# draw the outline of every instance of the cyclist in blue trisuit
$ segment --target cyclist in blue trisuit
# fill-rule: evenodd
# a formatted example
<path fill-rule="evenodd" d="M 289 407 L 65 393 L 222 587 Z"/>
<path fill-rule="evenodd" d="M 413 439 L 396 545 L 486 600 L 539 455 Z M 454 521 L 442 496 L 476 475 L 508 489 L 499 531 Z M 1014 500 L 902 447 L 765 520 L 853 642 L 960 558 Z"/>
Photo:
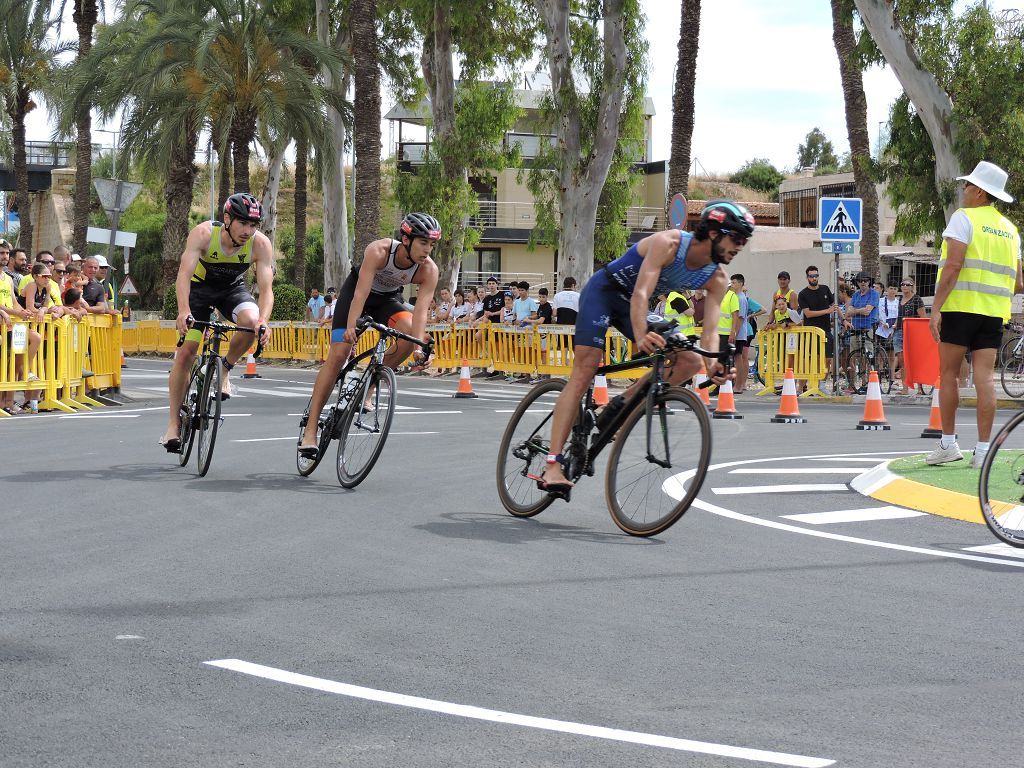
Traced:
<path fill-rule="evenodd" d="M 730 282 L 722 266 L 729 264 L 754 233 L 754 218 L 746 208 L 728 200 L 709 201 L 693 233 L 670 229 L 645 237 L 590 278 L 580 296 L 575 335 L 575 354 L 572 373 L 553 410 L 550 452 L 538 487 L 553 493 L 563 493 L 573 486 L 564 474 L 562 451 L 580 402 L 603 360 L 607 328 L 614 327 L 633 341 L 637 352 L 648 354 L 665 345 L 664 337 L 648 329 L 649 300 L 658 293 L 701 288 L 707 291 L 700 346 L 707 351 L 719 350 L 718 326 L 719 308 Z M 666 371 L 669 383 L 678 385 L 701 371 L 701 357 L 695 352 L 682 353 Z M 606 423 L 642 384 L 643 378 L 607 405 L 599 420 Z M 731 375 L 715 360 L 709 368 L 709 375 L 718 382 Z"/>

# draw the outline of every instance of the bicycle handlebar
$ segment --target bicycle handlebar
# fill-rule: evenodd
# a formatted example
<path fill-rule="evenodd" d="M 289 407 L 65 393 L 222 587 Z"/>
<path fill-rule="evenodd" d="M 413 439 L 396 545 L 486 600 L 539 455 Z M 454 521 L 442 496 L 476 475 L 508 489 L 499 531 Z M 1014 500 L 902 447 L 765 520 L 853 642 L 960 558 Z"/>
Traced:
<path fill-rule="evenodd" d="M 256 333 L 258 341 L 256 349 L 254 351 L 254 358 L 259 358 L 263 350 L 263 346 L 262 337 L 266 330 L 266 326 L 261 326 L 257 329 L 250 328 L 229 324 L 197 320 L 190 316 L 185 320 L 190 329 L 195 327 L 211 329 L 216 333 L 237 332 Z M 176 346 L 181 347 L 187 337 L 183 334 L 180 336 Z"/>
<path fill-rule="evenodd" d="M 432 350 L 434 342 L 430 339 L 425 341 L 404 333 L 395 329 L 376 322 L 369 316 L 363 316 L 357 320 L 356 327 L 357 335 L 368 329 L 373 329 L 382 335 L 398 339 L 404 340 L 417 345 L 429 356 L 429 352 Z"/>
<path fill-rule="evenodd" d="M 694 352 L 704 357 L 717 360 L 727 370 L 733 367 L 733 361 L 736 351 L 735 346 L 731 343 L 726 345 L 726 349 L 717 351 L 711 351 L 701 348 L 696 340 L 689 337 L 667 333 L 678 327 L 678 320 L 665 318 L 654 321 L 649 321 L 647 329 L 665 337 L 666 345 L 659 351 L 685 351 Z M 704 389 L 711 386 L 715 383 L 709 378 L 699 386 Z M 650 355 L 633 356 L 632 360 L 637 361 L 652 356 Z"/>

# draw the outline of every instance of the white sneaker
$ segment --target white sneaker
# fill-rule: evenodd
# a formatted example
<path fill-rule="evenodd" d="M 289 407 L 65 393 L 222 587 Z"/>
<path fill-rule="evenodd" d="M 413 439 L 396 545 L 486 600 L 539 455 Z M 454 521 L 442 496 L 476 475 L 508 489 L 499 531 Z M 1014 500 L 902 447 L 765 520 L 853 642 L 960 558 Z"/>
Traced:
<path fill-rule="evenodd" d="M 987 455 L 987 451 L 980 451 L 976 448 L 973 453 L 972 462 L 972 468 L 979 469 L 981 468 Z"/>
<path fill-rule="evenodd" d="M 940 445 L 932 452 L 925 459 L 927 465 L 938 465 L 958 461 L 963 459 L 963 455 L 960 450 L 958 444 L 955 442 L 948 447 L 944 448 Z"/>

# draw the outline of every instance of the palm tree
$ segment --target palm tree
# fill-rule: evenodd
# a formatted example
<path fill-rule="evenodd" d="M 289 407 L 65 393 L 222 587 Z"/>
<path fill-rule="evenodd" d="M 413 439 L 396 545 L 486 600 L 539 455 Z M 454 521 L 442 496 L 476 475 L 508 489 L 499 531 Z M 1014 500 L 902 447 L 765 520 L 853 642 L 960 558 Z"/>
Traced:
<path fill-rule="evenodd" d="M 354 144 L 356 157 L 355 176 L 355 231 L 353 263 L 361 263 L 363 253 L 368 244 L 377 239 L 380 210 L 380 155 L 381 147 L 380 130 L 381 108 L 379 58 L 377 34 L 377 0 L 353 0 L 351 20 L 353 47 L 355 53 L 355 102 L 358 106 L 354 119 Z"/>
<path fill-rule="evenodd" d="M 295 241 L 293 259 L 295 274 L 293 283 L 305 291 L 305 275 L 307 218 L 307 184 L 309 147 L 308 140 L 303 137 L 298 137 L 295 143 L 296 160 L 295 164 L 294 217 L 294 235 Z"/>
<path fill-rule="evenodd" d="M 879 276 L 879 217 L 877 192 L 871 173 L 870 141 L 867 126 L 867 111 L 862 72 L 856 57 L 856 39 L 853 26 L 853 0 L 831 0 L 833 23 L 833 41 L 839 60 L 845 107 L 845 115 L 857 196 L 861 198 L 863 213 L 861 251 L 862 269 L 872 276 Z"/>
<path fill-rule="evenodd" d="M 675 88 L 673 96 L 673 113 L 668 188 L 669 198 L 678 193 L 687 195 L 689 171 L 691 160 L 691 146 L 694 123 L 694 92 L 700 20 L 700 0 L 682 0 L 680 29 L 675 76 Z"/>
<path fill-rule="evenodd" d="M 54 79 L 53 74 L 58 67 L 56 57 L 73 48 L 72 43 L 54 43 L 50 38 L 50 32 L 56 25 L 57 19 L 50 16 L 50 3 L 39 0 L 0 0 L 0 19 L 4 20 L 0 27 L 0 93 L 5 111 L 11 122 L 15 177 L 20 220 L 19 244 L 30 250 L 35 250 L 28 187 L 25 117 L 36 105 L 32 98 L 33 94 L 41 94 Z"/>
<path fill-rule="evenodd" d="M 72 250 L 85 253 L 91 194 L 92 141 L 91 136 L 91 104 L 85 104 L 80 107 L 76 116 L 76 166 L 72 237 Z M 92 47 L 92 38 L 98 15 L 98 0 L 76 0 L 73 16 L 78 35 L 78 57 L 87 57 Z"/>

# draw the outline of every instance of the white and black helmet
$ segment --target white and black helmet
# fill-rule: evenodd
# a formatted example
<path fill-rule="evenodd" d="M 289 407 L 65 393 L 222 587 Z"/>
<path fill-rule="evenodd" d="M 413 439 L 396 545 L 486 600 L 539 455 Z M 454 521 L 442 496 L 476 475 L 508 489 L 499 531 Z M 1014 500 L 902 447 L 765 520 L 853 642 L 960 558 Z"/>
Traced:
<path fill-rule="evenodd" d="M 433 242 L 441 238 L 441 227 L 436 218 L 426 213 L 418 212 L 413 212 L 406 215 L 400 226 L 401 233 L 413 238 L 425 238 Z"/>

